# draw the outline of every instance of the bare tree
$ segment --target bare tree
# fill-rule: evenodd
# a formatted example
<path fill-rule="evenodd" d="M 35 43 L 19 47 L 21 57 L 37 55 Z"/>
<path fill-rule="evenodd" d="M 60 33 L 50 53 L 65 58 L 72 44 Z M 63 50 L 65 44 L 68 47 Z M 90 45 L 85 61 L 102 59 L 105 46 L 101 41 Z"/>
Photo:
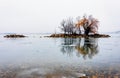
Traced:
<path fill-rule="evenodd" d="M 74 23 L 72 18 L 68 18 L 67 20 L 63 20 L 61 23 L 61 26 L 63 27 L 60 27 L 61 29 L 64 33 L 65 34 L 73 34 L 74 32 L 74 27 L 75 29 Z"/>
<path fill-rule="evenodd" d="M 93 15 L 90 15 L 88 19 L 89 26 L 90 28 L 90 32 L 93 32 L 94 34 L 98 33 L 98 25 L 99 21 L 96 19 L 91 16 Z"/>
<path fill-rule="evenodd" d="M 66 21 L 64 20 L 62 20 L 61 25 L 62 27 L 59 28 L 64 32 L 65 35 L 67 30 L 66 27 Z"/>

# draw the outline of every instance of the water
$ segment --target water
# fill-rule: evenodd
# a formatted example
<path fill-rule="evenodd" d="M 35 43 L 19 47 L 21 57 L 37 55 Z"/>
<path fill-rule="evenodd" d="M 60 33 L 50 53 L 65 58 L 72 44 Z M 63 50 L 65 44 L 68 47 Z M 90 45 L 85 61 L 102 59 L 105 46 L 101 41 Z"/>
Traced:
<path fill-rule="evenodd" d="M 108 38 L 86 38 L 88 39 L 80 38 L 47 38 L 40 34 L 25 34 L 29 37 L 23 38 L 14 38 L 12 39 L 8 38 L 4 38 L 2 37 L 6 34 L 1 34 L 0 37 L 0 78 L 76 78 L 84 76 L 92 78 L 106 78 L 110 77 L 111 78 L 119 78 L 120 76 L 120 55 L 119 51 L 120 47 L 120 35 L 112 34 L 112 37 Z"/>

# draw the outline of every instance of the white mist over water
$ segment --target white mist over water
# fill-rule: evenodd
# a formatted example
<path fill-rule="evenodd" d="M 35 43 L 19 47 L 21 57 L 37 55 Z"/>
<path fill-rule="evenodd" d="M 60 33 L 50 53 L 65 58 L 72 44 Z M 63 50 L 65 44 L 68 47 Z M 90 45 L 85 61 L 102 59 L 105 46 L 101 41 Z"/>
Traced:
<path fill-rule="evenodd" d="M 120 15 L 120 1 L 118 0 L 91 0 L 93 1 L 87 0 L 43 0 L 45 1 L 37 0 L 0 0 L 0 32 L 3 33 L 7 33 L 11 32 L 16 33 L 41 33 L 52 32 L 52 33 L 56 31 L 55 30 L 59 31 L 58 26 L 60 26 L 60 22 L 64 19 L 68 17 L 71 17 L 75 18 L 78 16 L 83 16 L 84 12 L 85 13 L 89 15 L 91 14 L 100 21 L 100 25 L 99 30 L 101 32 L 116 31 L 120 30 L 120 21 L 119 23 L 120 17 L 119 19 Z"/>

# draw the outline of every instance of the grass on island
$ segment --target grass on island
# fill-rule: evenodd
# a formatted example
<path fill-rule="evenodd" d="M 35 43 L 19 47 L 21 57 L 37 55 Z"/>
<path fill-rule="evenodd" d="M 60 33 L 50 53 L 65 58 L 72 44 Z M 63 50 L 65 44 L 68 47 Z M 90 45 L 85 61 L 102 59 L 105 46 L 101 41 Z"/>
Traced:
<path fill-rule="evenodd" d="M 6 38 L 22 38 L 27 37 L 23 35 L 11 34 L 9 35 L 3 36 Z"/>
<path fill-rule="evenodd" d="M 93 34 L 89 35 L 81 34 L 53 34 L 47 37 L 64 37 L 62 38 L 66 37 L 70 37 L 77 38 L 75 37 L 82 38 L 90 37 L 97 38 L 105 38 L 110 37 L 110 35 L 102 34 Z"/>

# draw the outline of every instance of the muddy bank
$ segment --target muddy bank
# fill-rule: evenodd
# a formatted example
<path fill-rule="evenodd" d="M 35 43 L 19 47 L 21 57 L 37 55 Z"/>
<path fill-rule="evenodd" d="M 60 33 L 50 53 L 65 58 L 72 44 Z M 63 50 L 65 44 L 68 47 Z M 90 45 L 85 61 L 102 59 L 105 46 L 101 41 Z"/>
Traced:
<path fill-rule="evenodd" d="M 53 34 L 49 36 L 46 37 L 64 37 L 62 38 L 66 37 L 70 37 L 77 38 L 75 37 L 82 38 L 92 37 L 95 38 L 105 38 L 110 37 L 110 35 L 104 34 L 96 34 L 90 35 L 78 34 Z"/>
<path fill-rule="evenodd" d="M 120 78 L 120 73 L 119 69 L 114 69 L 114 66 L 113 68 L 109 67 L 111 68 L 106 67 L 104 68 L 100 68 L 95 66 L 94 68 L 92 67 L 88 68 L 90 67 L 85 68 L 84 66 L 83 68 L 81 67 L 77 68 L 79 67 L 70 67 L 64 66 L 66 67 L 59 67 L 55 69 L 53 69 L 46 67 L 45 68 L 41 67 L 24 68 L 12 68 L 14 69 L 9 68 L 5 70 L 6 69 L 1 69 L 0 72 L 0 78 Z"/>

